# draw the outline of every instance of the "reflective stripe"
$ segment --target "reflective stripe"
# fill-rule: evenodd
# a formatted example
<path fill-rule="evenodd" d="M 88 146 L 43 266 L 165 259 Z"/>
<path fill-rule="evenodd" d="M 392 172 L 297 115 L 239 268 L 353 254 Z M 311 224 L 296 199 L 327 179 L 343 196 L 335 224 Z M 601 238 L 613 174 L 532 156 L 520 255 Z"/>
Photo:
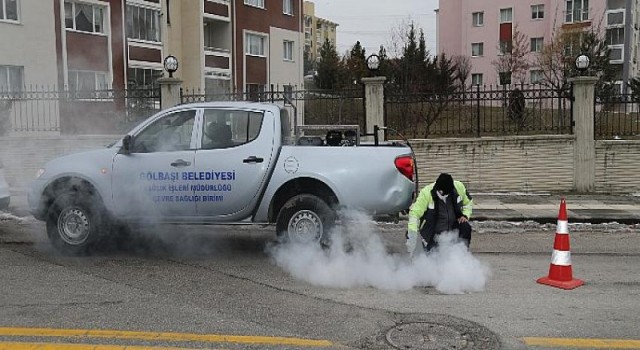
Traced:
<path fill-rule="evenodd" d="M 459 196 L 457 198 L 457 203 L 458 203 L 462 202 L 462 198 L 463 197 Z"/>
<path fill-rule="evenodd" d="M 435 209 L 435 202 L 433 201 L 431 201 L 428 206 L 428 209 Z"/>
<path fill-rule="evenodd" d="M 569 251 L 564 251 L 554 250 L 552 254 L 552 259 L 551 263 L 554 265 L 561 266 L 571 266 L 571 255 Z"/>
<path fill-rule="evenodd" d="M 560 234 L 568 234 L 568 221 L 564 220 L 558 220 L 557 225 L 557 233 Z"/>

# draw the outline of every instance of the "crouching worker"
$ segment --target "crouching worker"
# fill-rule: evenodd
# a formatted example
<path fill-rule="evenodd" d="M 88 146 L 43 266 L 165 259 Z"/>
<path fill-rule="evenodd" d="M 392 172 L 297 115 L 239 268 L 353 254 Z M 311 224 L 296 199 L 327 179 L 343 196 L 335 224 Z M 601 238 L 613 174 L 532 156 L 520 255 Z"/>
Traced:
<path fill-rule="evenodd" d="M 414 254 L 419 237 L 424 249 L 428 251 L 437 246 L 436 236 L 448 231 L 458 230 L 460 239 L 464 241 L 468 249 L 471 238 L 471 228 L 469 221 L 472 211 L 473 200 L 462 182 L 453 180 L 452 176 L 446 173 L 441 173 L 435 183 L 424 186 L 410 209 L 406 245 L 410 255 Z"/>

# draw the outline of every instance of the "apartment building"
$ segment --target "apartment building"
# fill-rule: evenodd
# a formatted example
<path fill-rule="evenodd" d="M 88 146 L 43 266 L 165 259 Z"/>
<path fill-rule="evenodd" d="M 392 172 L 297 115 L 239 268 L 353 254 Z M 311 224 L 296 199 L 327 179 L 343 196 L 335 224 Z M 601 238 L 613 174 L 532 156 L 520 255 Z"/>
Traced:
<path fill-rule="evenodd" d="M 320 56 L 320 50 L 326 39 L 328 39 L 335 48 L 336 44 L 337 30 L 338 24 L 328 20 L 315 16 L 315 4 L 310 1 L 304 1 L 304 38 L 305 52 L 307 52 L 311 61 L 316 62 Z"/>
<path fill-rule="evenodd" d="M 56 81 L 57 77 L 56 60 L 56 37 L 53 30 L 54 26 L 54 2 L 38 0 L 0 0 L 0 59 L 0 92 L 10 92 L 21 91 L 25 84 L 42 85 L 49 85 Z"/>
<path fill-rule="evenodd" d="M 182 80 L 184 88 L 216 93 L 225 93 L 233 91 L 261 90 L 270 85 L 301 85 L 303 60 L 302 31 L 302 0 L 179 0 L 0 0 L 0 43 L 4 49 L 0 51 L 0 90 L 18 90 L 29 84 L 65 87 L 82 90 L 111 88 L 115 89 L 152 87 L 163 74 L 163 58 L 171 54 L 178 58 L 180 65 L 175 76 Z"/>
<path fill-rule="evenodd" d="M 235 86 L 249 92 L 258 92 L 272 86 L 301 86 L 303 82 L 302 19 L 302 0 L 235 0 L 234 17 L 234 67 L 236 67 L 234 77 Z"/>
<path fill-rule="evenodd" d="M 634 77 L 638 71 L 637 57 L 638 35 L 638 0 L 492 0 L 481 1 L 467 0 L 440 0 L 437 15 L 437 52 L 449 55 L 465 55 L 471 57 L 472 70 L 469 83 L 476 85 L 500 85 L 499 73 L 493 64 L 511 45 L 515 28 L 526 37 L 529 52 L 527 58 L 532 65 L 522 83 L 536 83 L 542 79 L 542 73 L 535 63 L 543 45 L 550 42 L 554 35 L 564 28 L 600 31 L 604 35 L 611 50 L 610 62 L 615 65 L 618 75 L 618 83 L 622 91 L 630 78 Z"/>

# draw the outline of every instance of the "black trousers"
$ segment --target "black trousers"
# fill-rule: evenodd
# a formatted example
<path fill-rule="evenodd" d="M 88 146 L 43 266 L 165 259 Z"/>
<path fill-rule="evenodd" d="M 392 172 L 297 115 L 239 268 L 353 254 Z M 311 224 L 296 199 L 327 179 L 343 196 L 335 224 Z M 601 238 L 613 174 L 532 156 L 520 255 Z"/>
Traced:
<path fill-rule="evenodd" d="M 454 229 L 458 229 L 459 233 L 459 238 L 464 241 L 464 242 L 468 249 L 470 244 L 472 228 L 468 221 L 461 224 L 456 222 L 453 227 Z M 434 248 L 438 246 L 437 239 L 436 241 L 436 236 L 438 236 L 443 232 L 438 232 L 428 238 L 427 245 L 425 248 L 426 251 L 429 251 Z M 426 235 L 422 235 L 423 237 Z"/>

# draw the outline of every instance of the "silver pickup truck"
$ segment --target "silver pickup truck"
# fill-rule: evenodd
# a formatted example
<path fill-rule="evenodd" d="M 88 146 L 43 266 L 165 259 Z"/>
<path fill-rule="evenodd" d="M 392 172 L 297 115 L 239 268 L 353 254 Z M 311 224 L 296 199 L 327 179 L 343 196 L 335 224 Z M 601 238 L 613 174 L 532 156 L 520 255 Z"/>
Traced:
<path fill-rule="evenodd" d="M 293 240 L 322 241 L 335 223 L 339 208 L 354 208 L 375 215 L 395 214 L 409 208 L 415 189 L 413 152 L 404 144 L 360 145 L 359 136 L 331 129 L 324 137 L 292 135 L 288 111 L 273 104 L 238 102 L 224 102 L 181 105 L 161 112 L 140 124 L 121 140 L 106 148 L 66 156 L 50 161 L 41 169 L 28 194 L 29 209 L 36 219 L 46 221 L 48 237 L 57 248 L 69 254 L 83 254 L 102 237 L 112 234 L 113 228 L 134 223 L 210 224 L 275 224 L 277 233 Z"/>

